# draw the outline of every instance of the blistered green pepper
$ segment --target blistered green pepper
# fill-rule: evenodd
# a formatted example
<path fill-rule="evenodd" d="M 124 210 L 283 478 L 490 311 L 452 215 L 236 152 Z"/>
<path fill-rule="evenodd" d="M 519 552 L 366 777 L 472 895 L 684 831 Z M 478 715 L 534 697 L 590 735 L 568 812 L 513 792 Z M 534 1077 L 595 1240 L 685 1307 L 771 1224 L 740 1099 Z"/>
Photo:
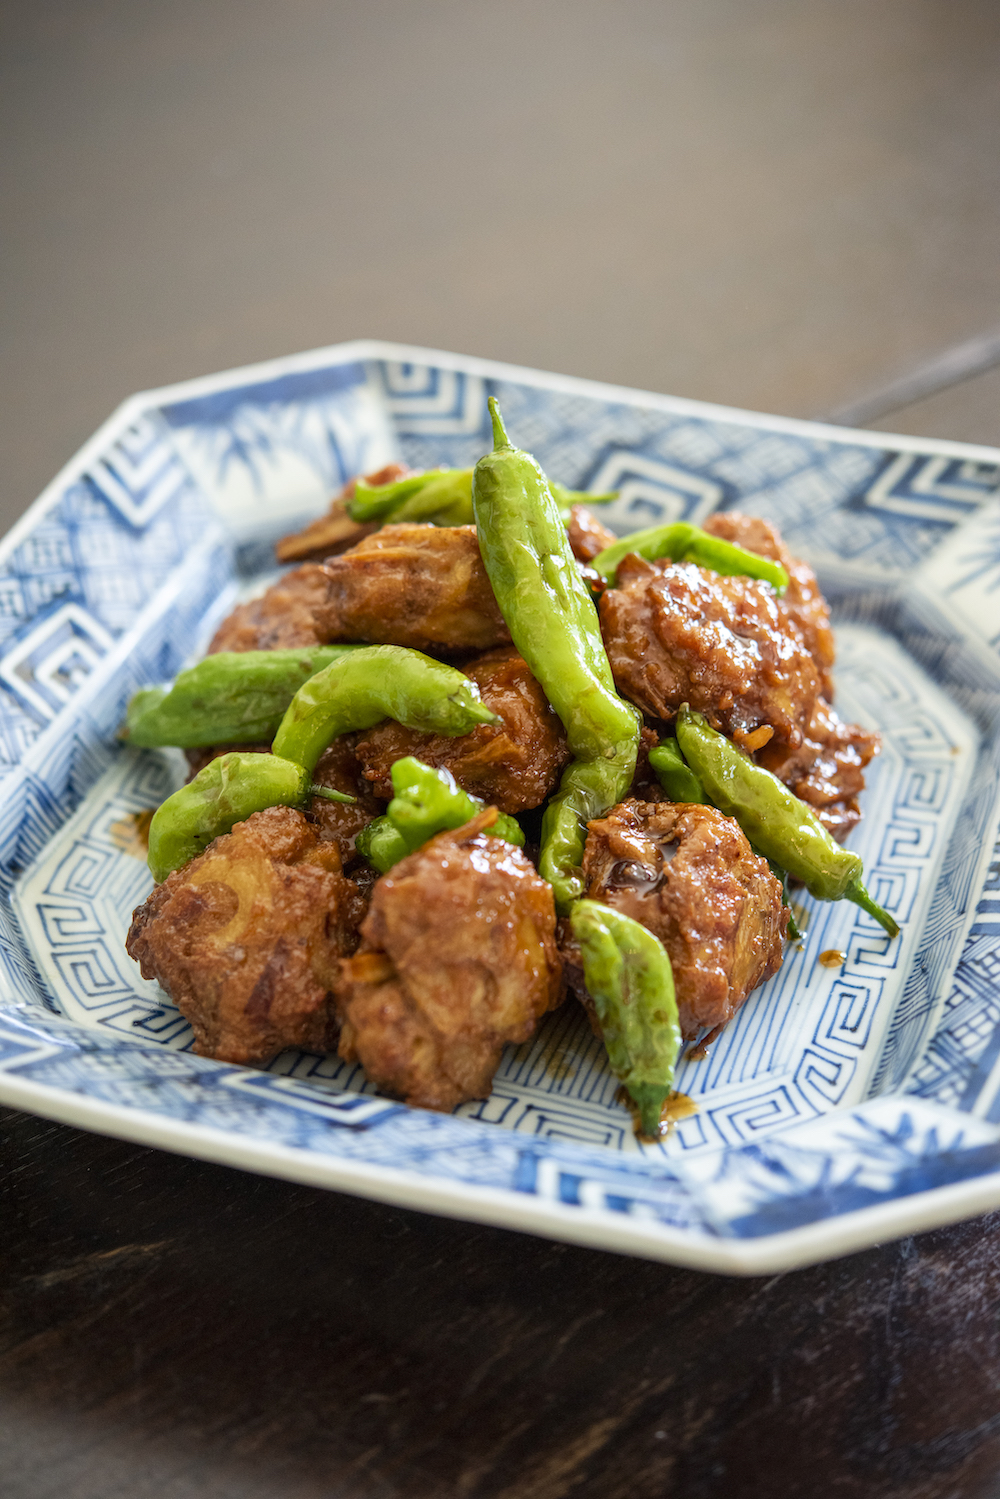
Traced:
<path fill-rule="evenodd" d="M 635 553 L 650 561 L 669 556 L 674 562 L 692 562 L 721 574 L 749 576 L 769 582 L 778 594 L 783 593 L 789 582 L 787 571 L 777 562 L 760 556 L 684 521 L 645 529 L 621 538 L 596 556 L 589 565 L 614 587 L 617 567 L 626 555 Z"/>
<path fill-rule="evenodd" d="M 473 500 L 481 554 L 498 603 L 515 644 L 561 720 L 574 758 L 543 815 L 540 872 L 553 886 L 558 910 L 564 913 L 584 889 L 580 868 L 588 820 L 599 816 L 622 797 L 633 779 L 641 720 L 636 710 L 617 695 L 594 604 L 573 556 L 549 484 L 534 458 L 509 444 L 495 397 L 489 400 L 494 432 L 495 449 L 479 460 L 474 473 Z"/>
<path fill-rule="evenodd" d="M 340 658 L 305 682 L 297 691 L 280 724 L 273 743 L 274 753 L 305 766 L 311 773 L 322 753 L 336 737 L 348 731 L 365 729 L 388 717 L 416 730 L 453 736 L 467 734 L 479 723 L 495 723 L 498 717 L 480 701 L 478 686 L 461 672 L 414 650 L 396 645 L 363 646 Z"/>
<path fill-rule="evenodd" d="M 352 519 L 361 522 L 427 522 L 442 526 L 472 524 L 474 520 L 472 493 L 473 470 L 439 468 L 404 478 L 382 486 L 370 486 L 360 479 L 348 507 Z M 550 487 L 562 514 L 564 524 L 568 524 L 571 505 L 578 503 L 590 505 L 609 503 L 617 498 L 618 491 L 596 494 L 574 491 L 552 482 Z"/>
<path fill-rule="evenodd" d="M 437 833 L 462 826 L 484 809 L 485 803 L 462 790 L 446 768 L 433 768 L 412 757 L 404 757 L 392 764 L 391 773 L 394 795 L 384 816 L 374 820 L 359 833 L 356 840 L 356 849 L 383 873 Z M 512 844 L 523 847 L 524 835 L 515 819 L 500 812 L 496 820 L 485 832 Z"/>
<path fill-rule="evenodd" d="M 667 738 L 649 753 L 649 763 L 663 788 L 674 803 L 705 804 L 707 799 L 700 781 L 683 759 L 675 739 Z"/>
<path fill-rule="evenodd" d="M 670 957 L 655 935 L 634 919 L 596 901 L 581 899 L 573 906 L 570 925 L 581 952 L 586 988 L 592 996 L 611 1067 L 636 1103 L 642 1134 L 653 1139 L 659 1135 L 662 1109 L 671 1092 L 681 1037 Z"/>
<path fill-rule="evenodd" d="M 178 675 L 169 691 L 153 689 L 138 692 L 129 702 L 125 725 L 119 736 L 137 747 L 173 746 L 191 748 L 230 743 L 268 742 L 272 739 L 296 691 L 310 677 L 344 655 L 362 648 L 354 644 L 309 648 L 215 653 Z"/>
<path fill-rule="evenodd" d="M 234 825 L 259 811 L 275 805 L 300 806 L 314 793 L 334 801 L 352 802 L 355 798 L 326 788 L 313 787 L 308 769 L 272 754 L 230 752 L 212 760 L 191 781 L 167 798 L 156 811 L 150 823 L 148 839 L 148 864 L 157 883 L 202 853 L 215 838 L 230 831 Z"/>
<path fill-rule="evenodd" d="M 711 728 L 703 716 L 684 705 L 678 713 L 676 724 L 677 741 L 686 760 L 701 781 L 709 798 L 720 811 L 735 818 L 754 848 L 802 883 L 814 898 L 831 901 L 847 898 L 873 916 L 893 938 L 900 930 L 894 919 L 870 897 L 862 882 L 863 862 L 859 855 L 837 843 L 813 811 L 770 772 L 744 755 L 731 741 Z"/>

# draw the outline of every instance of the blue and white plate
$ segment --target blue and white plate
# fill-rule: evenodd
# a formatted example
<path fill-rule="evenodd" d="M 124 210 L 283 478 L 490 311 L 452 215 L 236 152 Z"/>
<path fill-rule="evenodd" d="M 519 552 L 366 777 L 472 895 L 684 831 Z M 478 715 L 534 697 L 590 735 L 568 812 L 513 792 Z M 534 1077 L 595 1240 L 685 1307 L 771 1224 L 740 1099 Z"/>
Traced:
<path fill-rule="evenodd" d="M 1000 1206 L 1000 450 L 826 428 L 441 354 L 366 341 L 135 396 L 101 429 L 5 539 L 0 568 L 0 1101 L 75 1125 L 254 1170 L 432 1211 L 718 1271 L 755 1274 L 788 1268 Z M 676 1085 L 698 1104 L 664 1145 L 639 1146 L 598 1047 L 575 1006 L 555 1012 L 532 1043 L 507 1050 L 490 1099 L 441 1116 L 379 1098 L 357 1068 L 294 1051 L 260 1072 L 194 1057 L 187 1023 L 123 952 L 130 913 L 151 888 L 137 821 L 180 780 L 179 756 L 121 749 L 114 736 L 133 690 L 168 678 L 199 653 L 220 616 L 273 573 L 272 540 L 318 514 L 346 478 L 399 457 L 414 465 L 471 464 L 490 444 L 487 395 L 499 395 L 510 433 L 566 485 L 621 492 L 609 518 L 619 530 L 736 507 L 770 517 L 816 569 L 836 615 L 840 712 L 883 732 L 856 837 L 870 889 L 904 927 L 896 943 L 852 904 L 811 906 L 807 941 L 747 1003 L 705 1060 L 684 1062 Z M 829 948 L 847 955 L 836 970 L 816 961 Z"/>

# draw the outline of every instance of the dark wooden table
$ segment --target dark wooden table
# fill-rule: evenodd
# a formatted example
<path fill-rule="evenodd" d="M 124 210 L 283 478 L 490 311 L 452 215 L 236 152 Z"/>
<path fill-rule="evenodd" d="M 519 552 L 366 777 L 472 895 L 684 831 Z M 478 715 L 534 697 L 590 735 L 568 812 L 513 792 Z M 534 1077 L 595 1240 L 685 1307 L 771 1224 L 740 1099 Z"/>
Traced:
<path fill-rule="evenodd" d="M 8 524 L 115 404 L 135 389 L 357 335 L 395 338 L 748 406 L 810 416 L 854 402 L 1000 325 L 1000 6 L 986 0 L 480 0 L 283 0 L 0 0 L 0 240 L 0 519 Z M 1000 1493 L 1000 1215 L 761 1282 L 711 1277 L 405 1212 L 139 1149 L 12 1113 L 0 1113 L 0 1499 L 617 1499 L 842 1499 L 975 1499 Z M 886 428 L 987 442 L 1000 441 L 1000 368 L 982 368 L 938 393 L 870 402 L 865 418 Z"/>

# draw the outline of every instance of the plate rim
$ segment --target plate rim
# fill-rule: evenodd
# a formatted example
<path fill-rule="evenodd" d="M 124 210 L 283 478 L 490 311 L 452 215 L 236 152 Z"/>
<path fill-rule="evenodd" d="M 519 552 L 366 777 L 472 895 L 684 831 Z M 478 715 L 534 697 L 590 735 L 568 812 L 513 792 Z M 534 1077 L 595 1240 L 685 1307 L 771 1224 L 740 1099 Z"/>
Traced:
<path fill-rule="evenodd" d="M 418 1210 L 717 1273 L 750 1276 L 782 1272 L 872 1247 L 882 1238 L 895 1238 L 978 1215 L 1000 1206 L 1000 1169 L 749 1239 L 716 1235 L 696 1227 L 683 1228 L 578 1204 L 568 1205 L 506 1187 L 483 1186 L 335 1156 L 166 1116 L 140 1106 L 111 1103 L 73 1090 L 0 1071 L 0 1103 L 80 1128 L 228 1166 L 331 1189 Z M 791 434 L 836 445 L 874 447 L 1000 466 L 1000 447 L 874 431 L 759 412 L 541 370 L 490 359 L 378 339 L 357 339 L 254 363 L 134 393 L 121 403 L 59 471 L 0 541 L 0 561 L 22 541 L 65 490 L 136 419 L 163 405 L 300 371 L 351 361 L 414 363 L 601 400 Z M 101 678 L 118 669 L 145 608 L 105 658 Z M 93 1050 L 113 1052 L 122 1042 L 102 1046 L 101 1032 L 64 1020 L 74 1031 L 85 1032 Z M 36 742 L 10 774 L 27 771 Z M 0 1004 L 0 1024 L 12 1007 Z"/>

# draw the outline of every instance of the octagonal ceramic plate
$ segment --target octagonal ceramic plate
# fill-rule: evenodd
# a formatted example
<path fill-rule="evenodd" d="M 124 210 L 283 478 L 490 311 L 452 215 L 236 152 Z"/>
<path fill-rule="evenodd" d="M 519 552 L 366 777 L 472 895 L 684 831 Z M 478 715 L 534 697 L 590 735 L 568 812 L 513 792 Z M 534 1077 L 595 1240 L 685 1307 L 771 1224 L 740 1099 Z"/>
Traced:
<path fill-rule="evenodd" d="M 1000 1205 L 1000 452 L 782 420 L 416 349 L 358 342 L 133 397 L 94 437 L 5 540 L 0 569 L 0 1101 L 85 1127 L 234 1165 L 438 1212 L 710 1269 L 748 1274 L 783 1269 Z M 807 941 L 744 1007 L 705 1060 L 683 1062 L 677 1085 L 698 1104 L 664 1145 L 638 1146 L 599 1050 L 574 1006 L 555 1012 L 533 1043 L 506 1052 L 490 1099 L 442 1117 L 378 1097 L 356 1067 L 286 1052 L 265 1072 L 195 1058 L 185 1020 L 123 953 L 129 914 L 151 887 L 136 820 L 179 781 L 175 756 L 122 750 L 113 738 L 132 690 L 171 676 L 203 647 L 214 620 L 273 573 L 272 539 L 319 513 L 345 478 L 400 456 L 414 465 L 471 464 L 489 444 L 486 396 L 499 394 L 510 433 L 557 479 L 580 488 L 621 490 L 610 520 L 620 530 L 737 507 L 770 517 L 817 570 L 836 615 L 840 711 L 881 729 L 886 749 L 873 768 L 858 836 L 871 890 L 904 926 L 896 943 L 853 905 L 812 906 Z M 834 971 L 815 961 L 829 947 L 847 954 Z"/>

